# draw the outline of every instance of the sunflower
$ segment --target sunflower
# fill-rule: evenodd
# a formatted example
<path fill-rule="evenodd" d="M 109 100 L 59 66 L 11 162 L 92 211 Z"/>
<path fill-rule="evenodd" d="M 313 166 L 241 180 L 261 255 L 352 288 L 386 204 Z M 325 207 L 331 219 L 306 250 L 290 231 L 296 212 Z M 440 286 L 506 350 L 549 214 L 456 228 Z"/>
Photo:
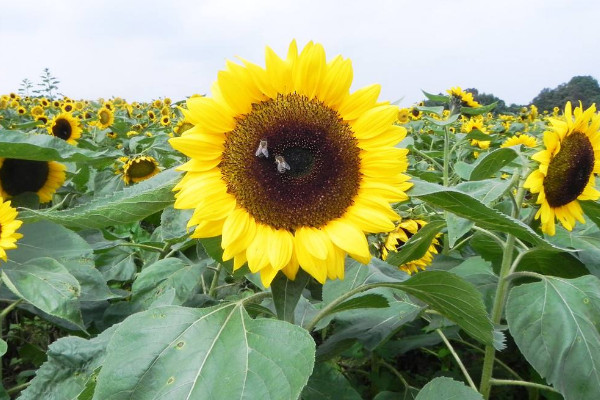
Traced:
<path fill-rule="evenodd" d="M 183 134 L 182 133 L 193 127 L 194 125 L 182 119 L 177 124 L 174 130 L 175 134 L 179 136 Z"/>
<path fill-rule="evenodd" d="M 463 91 L 460 87 L 454 87 L 446 91 L 451 95 L 451 96 L 459 101 L 461 106 L 465 107 L 469 107 L 476 108 L 482 106 L 478 102 L 474 100 L 472 93 L 467 92 Z"/>
<path fill-rule="evenodd" d="M 105 129 L 111 126 L 114 122 L 114 115 L 113 111 L 105 107 L 101 107 L 97 114 L 98 120 L 95 124 L 101 129 Z"/>
<path fill-rule="evenodd" d="M 525 134 L 517 135 L 511 137 L 504 141 L 500 147 L 504 148 L 519 145 L 521 144 L 527 147 L 533 148 L 537 146 L 537 140 L 535 137 Z"/>
<path fill-rule="evenodd" d="M 55 191 L 65 182 L 65 172 L 66 168 L 64 165 L 54 161 L 39 161 L 4 158 L 0 158 L 0 196 L 6 199 L 27 192 L 33 192 L 38 194 L 41 203 L 50 202 Z"/>
<path fill-rule="evenodd" d="M 160 171 L 159 164 L 153 157 L 147 156 L 137 156 L 126 161 L 123 166 L 123 173 L 122 178 L 126 184 L 136 183 L 147 179 L 159 173 Z"/>
<path fill-rule="evenodd" d="M 160 120 L 161 125 L 165 126 L 169 126 L 171 122 L 169 116 L 162 116 Z"/>
<path fill-rule="evenodd" d="M 406 108 L 403 108 L 399 110 L 399 111 L 397 119 L 400 124 L 404 124 L 408 122 L 409 120 L 409 116 L 410 110 Z"/>
<path fill-rule="evenodd" d="M 390 251 L 399 251 L 406 242 L 423 227 L 427 224 L 425 221 L 408 219 L 401 222 L 387 237 L 385 241 L 381 246 L 381 259 L 385 261 Z M 436 246 L 440 246 L 440 242 L 435 237 L 425 254 L 420 258 L 399 266 L 399 268 L 410 274 L 418 272 L 418 269 L 425 270 L 428 265 L 430 265 L 433 260 L 433 255 L 438 253 Z"/>
<path fill-rule="evenodd" d="M 35 106 L 30 109 L 30 114 L 34 117 L 45 114 L 44 113 L 44 109 L 42 106 L 38 105 Z"/>
<path fill-rule="evenodd" d="M 537 204 L 541 205 L 535 217 L 541 219 L 541 227 L 543 232 L 551 235 L 555 235 L 555 217 L 568 230 L 572 230 L 576 220 L 585 223 L 582 210 L 578 200 L 596 200 L 600 198 L 600 192 L 594 187 L 596 174 L 600 173 L 600 115 L 596 115 L 595 104 L 584 111 L 581 105 L 572 111 L 571 103 L 567 102 L 562 119 L 551 118 L 549 130 L 544 132 L 544 141 L 545 149 L 533 155 L 532 159 L 540 163 L 539 168 L 529 175 L 524 184 L 532 193 L 538 193 Z"/>
<path fill-rule="evenodd" d="M 74 145 L 78 144 L 76 140 L 80 138 L 82 130 L 77 119 L 67 112 L 63 112 L 53 118 L 47 129 L 50 134 L 64 140 L 68 143 Z"/>
<path fill-rule="evenodd" d="M 196 226 L 193 237 L 200 238 L 222 235 L 223 260 L 234 259 L 234 270 L 247 263 L 251 272 L 259 272 L 264 285 L 268 286 L 280 270 L 290 279 L 294 279 L 300 267 L 322 283 L 327 279 L 343 278 L 345 253 L 366 264 L 371 258 L 365 232 L 391 232 L 398 217 L 389 204 L 407 199 L 405 192 L 411 185 L 403 173 L 407 168 L 407 150 L 394 147 L 406 134 L 406 128 L 394 124 L 398 115 L 398 107 L 377 101 L 380 89 L 377 84 L 350 93 L 352 70 L 350 61 L 339 56 L 327 63 L 323 46 L 309 42 L 299 54 L 294 40 L 285 59 L 281 59 L 268 47 L 266 51 L 266 69 L 244 60 L 242 66 L 228 61 L 225 71 L 220 71 L 210 97 L 191 97 L 183 114 L 195 126 L 169 141 L 173 147 L 192 159 L 179 168 L 187 173 L 176 187 L 176 209 L 196 209 L 187 226 Z"/>
<path fill-rule="evenodd" d="M 478 130 L 484 134 L 488 134 L 487 130 L 481 117 L 477 117 L 473 118 L 469 118 L 465 123 L 464 122 L 461 128 L 463 132 L 468 133 L 474 130 Z M 490 141 L 483 141 L 472 139 L 470 144 L 473 146 L 477 146 L 481 149 L 488 149 L 490 145 Z"/>
<path fill-rule="evenodd" d="M 17 217 L 17 212 L 15 208 L 11 207 L 11 201 L 3 201 L 2 197 L 0 197 L 0 258 L 6 262 L 7 260 L 6 250 L 17 248 L 16 241 L 22 237 L 22 234 L 16 232 L 22 224 L 22 221 L 16 219 Z"/>

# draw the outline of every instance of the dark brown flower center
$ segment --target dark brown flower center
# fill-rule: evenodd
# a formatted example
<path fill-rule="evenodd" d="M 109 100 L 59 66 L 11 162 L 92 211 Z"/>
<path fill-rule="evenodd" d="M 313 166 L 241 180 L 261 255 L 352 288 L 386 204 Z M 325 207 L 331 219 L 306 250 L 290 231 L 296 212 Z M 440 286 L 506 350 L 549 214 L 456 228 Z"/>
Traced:
<path fill-rule="evenodd" d="M 71 136 L 72 132 L 72 127 L 69 121 L 63 118 L 58 118 L 54 123 L 52 130 L 53 135 L 59 138 L 64 140 L 68 140 Z"/>
<path fill-rule="evenodd" d="M 5 159 L 0 170 L 0 183 L 4 191 L 10 195 L 15 196 L 25 192 L 36 192 L 44 186 L 48 178 L 49 172 L 48 161 L 37 161 L 14 159 Z"/>
<path fill-rule="evenodd" d="M 591 174 L 593 170 L 595 161 L 593 148 L 588 137 L 583 133 L 575 132 L 565 137 L 561 143 L 561 147 L 559 151 L 552 159 L 548 167 L 548 171 L 543 184 L 546 197 L 548 204 L 552 207 L 559 207 L 567 204 L 576 199 L 583 191 L 589 180 Z"/>
<path fill-rule="evenodd" d="M 147 176 L 154 172 L 156 167 L 154 162 L 150 160 L 141 160 L 137 161 L 134 161 L 129 165 L 126 173 L 129 177 L 134 178 L 142 178 Z"/>
<path fill-rule="evenodd" d="M 250 113 L 240 118 L 235 129 L 227 134 L 223 156 L 220 167 L 229 192 L 258 222 L 280 229 L 293 230 L 303 226 L 322 227 L 330 221 L 343 215 L 357 193 L 361 178 L 359 148 L 350 126 L 341 119 L 338 113 L 317 100 L 312 100 L 297 94 L 288 94 L 254 105 Z M 262 142 L 266 141 L 267 158 L 264 152 L 257 152 Z"/>

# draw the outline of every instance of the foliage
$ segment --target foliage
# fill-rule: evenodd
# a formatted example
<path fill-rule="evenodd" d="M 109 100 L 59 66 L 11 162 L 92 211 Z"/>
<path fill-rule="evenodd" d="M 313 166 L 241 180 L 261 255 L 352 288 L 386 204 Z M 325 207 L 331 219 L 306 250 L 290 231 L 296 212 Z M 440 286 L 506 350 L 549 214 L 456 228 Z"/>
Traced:
<path fill-rule="evenodd" d="M 538 149 L 523 145 L 500 147 L 519 131 L 541 140 L 550 116 L 508 107 L 499 98 L 468 89 L 484 107 L 462 109 L 462 114 L 450 115 L 450 99 L 434 95 L 428 104 L 415 107 L 403 125 L 409 133 L 402 145 L 410 149 L 411 199 L 394 206 L 403 221 L 425 221 L 402 241 L 388 242 L 385 234 L 368 235 L 372 258 L 364 265 L 348 257 L 345 261 L 345 278 L 320 284 L 301 271 L 293 282 L 280 273 L 268 289 L 246 266 L 234 272 L 232 261 L 223 261 L 220 238 L 192 239 L 188 225 L 192 213 L 173 208 L 173 188 L 182 176 L 175 168 L 188 160 L 170 147 L 168 139 L 181 133 L 182 112 L 168 99 L 128 103 L 121 98 L 93 101 L 64 98 L 50 102 L 58 82 L 46 68 L 38 98 L 5 95 L 0 112 L 0 157 L 66 163 L 66 180 L 49 205 L 40 205 L 36 194 L 24 193 L 11 199 L 23 223 L 16 249 L 8 249 L 8 261 L 0 263 L 0 350 L 2 378 L 0 397 L 91 399 L 271 398 L 276 399 L 383 399 L 498 398 L 599 399 L 600 317 L 600 205 L 593 200 L 581 203 L 588 222 L 569 231 L 558 227 L 555 237 L 542 234 L 535 219 L 536 199 L 522 187 L 524 179 L 537 164 L 530 158 Z M 47 134 L 49 127 L 31 113 L 39 105 L 49 121 L 70 105 L 84 132 L 75 147 Z M 127 186 L 123 178 L 125 160 L 142 155 L 154 158 L 162 171 L 148 179 Z M 106 109 L 115 115 L 109 127 L 101 126 L 97 112 Z M 169 116 L 166 125 L 158 116 Z"/>

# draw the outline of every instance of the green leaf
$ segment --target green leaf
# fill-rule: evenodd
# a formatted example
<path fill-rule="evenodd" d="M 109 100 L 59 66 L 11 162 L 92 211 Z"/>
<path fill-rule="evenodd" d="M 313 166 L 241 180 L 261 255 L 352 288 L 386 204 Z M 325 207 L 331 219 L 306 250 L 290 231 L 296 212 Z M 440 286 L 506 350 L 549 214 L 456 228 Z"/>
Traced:
<path fill-rule="evenodd" d="M 475 181 L 485 179 L 491 177 L 516 158 L 517 154 L 513 148 L 500 148 L 480 156 L 473 164 L 473 169 L 470 175 L 470 180 Z"/>
<path fill-rule="evenodd" d="M 574 278 L 589 274 L 589 272 L 583 263 L 571 254 L 564 252 L 558 252 L 552 249 L 546 249 L 536 248 L 527 252 L 520 261 L 516 271 L 531 271 L 546 275 L 564 278 Z"/>
<path fill-rule="evenodd" d="M 491 138 L 489 134 L 484 133 L 478 129 L 474 129 L 468 133 L 463 139 L 470 140 L 488 141 L 492 139 Z"/>
<path fill-rule="evenodd" d="M 593 201 L 581 201 L 579 202 L 586 216 L 592 220 L 596 226 L 600 227 L 600 203 Z"/>
<path fill-rule="evenodd" d="M 469 219 L 475 222 L 479 226 L 487 229 L 500 231 L 511 234 L 519 238 L 538 245 L 551 247 L 554 246 L 538 235 L 528 226 L 522 222 L 487 206 L 478 200 L 464 193 L 457 190 L 426 182 L 414 180 L 415 186 L 411 191 L 410 195 L 428 203 L 439 207 L 455 214 L 461 217 Z"/>
<path fill-rule="evenodd" d="M 462 114 L 469 115 L 480 115 L 488 112 L 495 108 L 497 104 L 497 102 L 495 102 L 488 105 L 483 106 L 479 107 L 461 107 L 460 111 Z"/>
<path fill-rule="evenodd" d="M 542 281 L 523 285 L 513 288 L 509 294 L 506 310 L 506 315 L 510 332 L 523 355 L 536 371 L 568 399 L 594 400 L 600 398 L 600 333 L 598 329 L 600 322 L 600 280 L 590 275 L 570 280 L 551 277 L 547 277 Z"/>
<path fill-rule="evenodd" d="M 427 116 L 423 117 L 426 120 L 436 125 L 441 126 L 445 126 L 450 125 L 456 122 L 460 115 L 459 114 L 455 114 L 444 120 L 441 120 L 433 118 Z"/>
<path fill-rule="evenodd" d="M 316 364 L 313 372 L 309 380 L 307 385 L 302 392 L 301 400 L 337 400 L 341 399 L 348 400 L 361 400 L 362 398 L 358 392 L 351 385 L 344 375 L 334 363 L 324 362 Z"/>
<path fill-rule="evenodd" d="M 46 313 L 66 320 L 73 323 L 84 330 L 83 322 L 79 305 L 79 298 L 81 291 L 79 283 L 62 264 L 52 258 L 36 258 L 20 264 L 11 260 L 2 266 L 1 271 L 2 280 L 13 293 Z"/>
<path fill-rule="evenodd" d="M 279 319 L 290 323 L 294 323 L 295 309 L 303 291 L 310 279 L 310 275 L 301 270 L 299 270 L 295 280 L 294 281 L 290 280 L 283 274 L 278 274 L 273 281 L 271 285 L 271 289 L 273 296 L 274 305 Z"/>
<path fill-rule="evenodd" d="M 223 250 L 221 246 L 221 236 L 217 236 L 219 237 L 205 238 L 199 240 L 206 252 L 210 257 L 218 263 L 222 264 L 226 269 L 229 273 L 233 273 L 233 260 L 224 261 L 222 260 Z"/>
<path fill-rule="evenodd" d="M 360 296 L 354 297 L 335 306 L 331 311 L 333 313 L 349 310 L 355 309 L 370 308 L 385 308 L 389 307 L 389 303 L 384 296 L 379 294 L 371 293 Z"/>
<path fill-rule="evenodd" d="M 24 132 L 13 130 L 0 130 L 0 157 L 42 161 L 50 161 L 55 160 L 59 161 L 82 162 L 96 164 L 114 160 L 119 157 L 119 153 L 111 150 L 105 150 L 100 152 L 96 152 L 77 147 L 67 143 L 63 140 L 52 135 L 38 134 L 29 134 Z"/>
<path fill-rule="evenodd" d="M 31 383 L 21 394 L 18 400 L 63 399 L 75 399 L 85 391 L 87 385 L 103 362 L 106 346 L 115 329 L 109 328 L 93 339 L 88 340 L 77 337 L 67 337 L 59 339 L 48 347 L 48 359 L 37 371 Z"/>
<path fill-rule="evenodd" d="M 176 306 L 161 307 L 132 315 L 119 326 L 108 346 L 106 359 L 98 378 L 94 399 L 139 399 L 156 398 L 177 400 L 202 398 L 229 399 L 298 398 L 313 369 L 315 345 L 307 330 L 282 321 L 267 319 L 251 320 L 239 302 L 200 309 L 193 309 Z"/>
<path fill-rule="evenodd" d="M 424 256 L 431 245 L 433 240 L 440 231 L 446 224 L 446 221 L 431 221 L 423 227 L 404 244 L 398 252 L 389 252 L 386 262 L 389 264 L 396 266 L 400 266 L 406 263 L 420 258 Z"/>
<path fill-rule="evenodd" d="M 498 283 L 498 278 L 493 272 L 490 262 L 486 261 L 481 256 L 469 257 L 463 262 L 449 271 L 474 285 L 482 295 L 487 310 L 491 310 Z"/>
<path fill-rule="evenodd" d="M 423 93 L 429 100 L 439 102 L 445 102 L 445 103 L 449 102 L 450 98 L 449 96 L 441 95 L 436 95 L 428 93 L 429 92 L 422 91 Z"/>
<path fill-rule="evenodd" d="M 177 305 L 180 305 L 187 301 L 200 281 L 204 267 L 206 266 L 206 261 L 202 264 L 196 264 L 190 265 L 177 258 L 164 258 L 144 268 L 133 283 L 132 290 L 132 301 L 144 303 L 146 309 L 161 295 L 170 289 L 174 289 L 174 293 Z"/>
<path fill-rule="evenodd" d="M 489 179 L 474 181 L 462 182 L 455 186 L 455 189 L 468 194 L 477 199 L 486 205 L 489 205 L 497 200 L 505 193 L 509 190 L 512 182 L 508 180 L 496 178 L 494 179 Z"/>
<path fill-rule="evenodd" d="M 175 209 L 171 206 L 165 208 L 161 216 L 161 236 L 164 241 L 175 241 L 187 237 L 191 231 L 188 231 L 187 224 L 193 214 L 193 210 L 185 210 Z"/>
<path fill-rule="evenodd" d="M 458 324 L 464 331 L 477 340 L 484 344 L 491 345 L 493 340 L 492 335 L 493 328 L 483 303 L 481 294 L 474 286 L 456 275 L 445 271 L 423 271 L 413 276 L 405 282 L 390 284 L 390 286 L 400 289 L 414 296 L 427 304 L 442 315 Z"/>
<path fill-rule="evenodd" d="M 424 386 L 418 394 L 415 400 L 452 400 L 456 399 L 465 400 L 482 400 L 483 398 L 481 394 L 462 383 L 446 377 L 436 377 Z"/>
<path fill-rule="evenodd" d="M 456 242 L 472 229 L 474 222 L 457 216 L 451 213 L 447 213 L 446 217 L 447 231 L 448 242 L 451 249 L 455 246 Z"/>
<path fill-rule="evenodd" d="M 5 354 L 6 354 L 8 347 L 7 343 L 2 339 L 0 337 L 0 357 L 1 357 Z"/>
<path fill-rule="evenodd" d="M 423 112 L 427 112 L 435 114 L 439 116 L 443 116 L 444 107 L 442 106 L 416 106 L 416 109 Z"/>
<path fill-rule="evenodd" d="M 163 172 L 147 180 L 126 188 L 106 197 L 95 198 L 85 204 L 70 209 L 58 211 L 33 210 L 29 209 L 20 213 L 19 218 L 27 223 L 43 219 L 52 221 L 68 227 L 79 228 L 103 228 L 108 226 L 125 224 L 138 221 L 165 208 L 174 202 L 172 190 L 180 176 L 179 172 L 172 169 Z"/>

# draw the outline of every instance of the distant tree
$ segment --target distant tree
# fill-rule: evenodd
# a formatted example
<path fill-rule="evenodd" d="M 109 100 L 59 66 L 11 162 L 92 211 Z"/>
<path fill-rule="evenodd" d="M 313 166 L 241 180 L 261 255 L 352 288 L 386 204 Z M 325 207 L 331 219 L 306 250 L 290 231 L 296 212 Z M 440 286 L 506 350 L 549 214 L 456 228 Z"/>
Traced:
<path fill-rule="evenodd" d="M 563 108 L 567 101 L 571 101 L 574 105 L 578 105 L 580 100 L 586 109 L 593 103 L 600 105 L 600 87 L 597 80 L 591 76 L 574 76 L 568 83 L 564 83 L 553 89 L 545 88 L 531 101 L 541 110 L 551 110 L 555 107 Z"/>
<path fill-rule="evenodd" d="M 23 96 L 29 96 L 30 94 L 30 89 L 33 88 L 33 83 L 27 78 L 26 78 L 22 80 L 20 84 L 20 88 L 18 90 L 19 94 Z"/>

